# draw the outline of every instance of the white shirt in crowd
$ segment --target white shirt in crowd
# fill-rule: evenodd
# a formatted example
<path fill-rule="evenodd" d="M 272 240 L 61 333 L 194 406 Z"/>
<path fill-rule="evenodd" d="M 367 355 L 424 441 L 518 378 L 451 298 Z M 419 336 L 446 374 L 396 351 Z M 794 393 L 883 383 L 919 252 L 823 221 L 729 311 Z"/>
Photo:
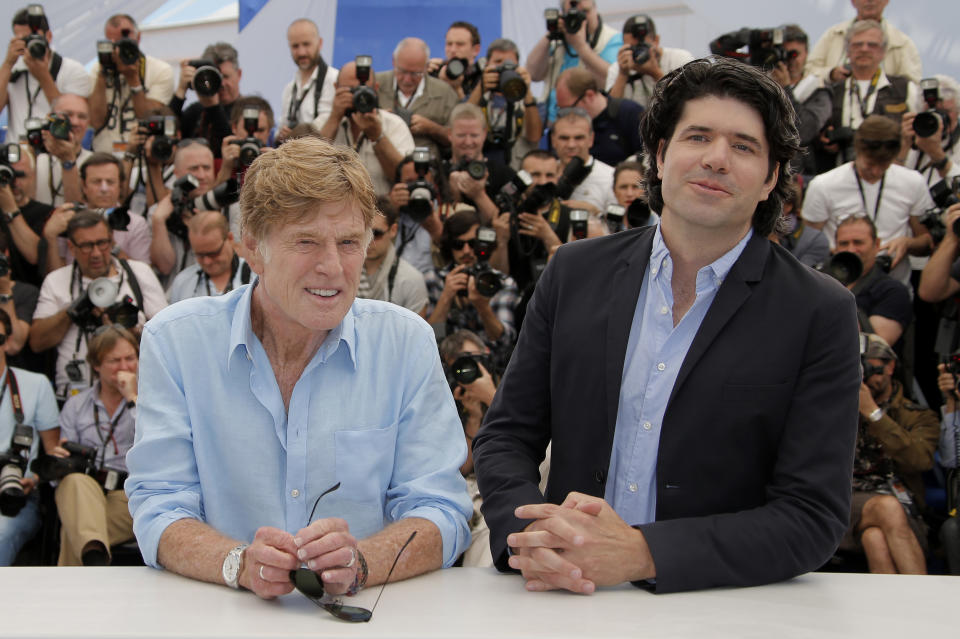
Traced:
<path fill-rule="evenodd" d="M 22 71 L 15 82 L 8 83 L 8 120 L 6 142 L 18 141 L 27 134 L 23 123 L 29 118 L 45 118 L 50 111 L 50 105 L 37 80 L 29 72 L 21 56 L 12 67 L 12 75 Z M 83 66 L 78 62 L 64 56 L 55 83 L 60 93 L 69 93 L 85 97 L 89 95 L 93 85 Z"/>
<path fill-rule="evenodd" d="M 293 80 L 285 86 L 282 93 L 280 117 L 278 121 L 278 126 L 287 125 L 291 102 L 295 100 L 299 101 L 298 118 L 298 123 L 310 123 L 322 114 L 331 112 L 333 99 L 336 90 L 335 83 L 338 76 L 338 70 L 332 67 L 328 67 L 321 89 L 318 102 L 315 95 L 317 78 L 319 70 L 319 65 L 313 72 L 307 82 L 301 83 L 299 73 L 296 73 Z"/>
<path fill-rule="evenodd" d="M 649 105 L 656 83 L 650 75 L 644 75 L 639 79 L 627 83 L 624 90 L 623 98 L 632 100 L 645 108 Z M 661 70 L 666 74 L 693 60 L 694 56 L 687 50 L 664 47 L 662 56 L 659 63 Z M 606 78 L 605 90 L 609 91 L 613 86 L 620 71 L 619 63 L 615 60 L 609 67 Z"/>

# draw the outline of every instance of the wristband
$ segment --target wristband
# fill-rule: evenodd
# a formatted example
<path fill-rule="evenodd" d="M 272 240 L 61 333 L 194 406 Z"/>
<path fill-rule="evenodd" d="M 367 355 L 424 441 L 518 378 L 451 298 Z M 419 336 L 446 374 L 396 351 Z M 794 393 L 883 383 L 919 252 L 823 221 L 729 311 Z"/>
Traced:
<path fill-rule="evenodd" d="M 131 86 L 130 89 L 130 93 L 134 95 L 141 93 L 144 91 L 144 87 L 141 85 L 135 86 L 137 87 Z"/>
<path fill-rule="evenodd" d="M 873 411 L 867 418 L 870 422 L 875 423 L 881 420 L 883 416 L 882 409 L 878 408 Z"/>
<path fill-rule="evenodd" d="M 372 141 L 372 143 L 375 147 L 381 140 L 383 140 L 385 136 L 385 132 L 382 130 L 380 135 L 377 139 Z"/>
<path fill-rule="evenodd" d="M 13 295 L 11 294 L 0 294 L 0 304 L 5 304 L 13 300 Z"/>
<path fill-rule="evenodd" d="M 533 101 L 528 103 L 526 101 L 524 104 L 525 108 L 530 108 L 538 106 L 536 101 Z"/>
<path fill-rule="evenodd" d="M 14 222 L 12 221 L 21 214 L 21 210 L 17 209 L 12 212 L 6 214 L 6 219 L 8 223 Z"/>
<path fill-rule="evenodd" d="M 930 163 L 930 167 L 938 171 L 944 169 L 949 161 L 949 157 L 945 155 L 940 161 Z"/>
<path fill-rule="evenodd" d="M 72 170 L 76 165 L 76 160 L 72 161 L 67 160 L 65 161 L 61 161 L 61 166 L 63 170 Z"/>
<path fill-rule="evenodd" d="M 358 547 L 356 550 L 356 554 L 359 561 L 359 566 L 354 581 L 349 588 L 346 593 L 347 596 L 352 596 L 358 593 L 365 585 L 369 576 L 368 566 L 364 556 Z"/>

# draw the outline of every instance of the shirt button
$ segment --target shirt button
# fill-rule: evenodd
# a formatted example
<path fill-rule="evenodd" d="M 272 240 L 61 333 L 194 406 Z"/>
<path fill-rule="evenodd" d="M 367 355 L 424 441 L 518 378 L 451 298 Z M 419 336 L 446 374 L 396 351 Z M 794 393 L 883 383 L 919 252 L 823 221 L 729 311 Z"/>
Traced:
<path fill-rule="evenodd" d="M 298 489 L 292 489 L 290 495 L 291 493 L 291 497 L 295 498 L 299 497 L 299 495 L 300 493 Z"/>
<path fill-rule="evenodd" d="M 652 424 L 648 421 L 647 421 L 642 424 L 643 429 L 648 431 L 652 428 Z"/>
<path fill-rule="evenodd" d="M 664 315 L 668 313 L 669 310 L 667 306 L 662 306 L 660 309 L 660 314 Z"/>
<path fill-rule="evenodd" d="M 651 271 L 653 275 L 656 275 L 658 271 L 658 269 L 657 267 L 653 267 Z"/>
<path fill-rule="evenodd" d="M 629 491 L 633 493 L 637 492 L 638 490 L 638 485 L 635 483 L 630 483 L 628 487 Z"/>
<path fill-rule="evenodd" d="M 660 371 L 664 371 L 666 367 L 664 363 L 660 362 L 662 363 L 658 363 L 657 368 Z"/>

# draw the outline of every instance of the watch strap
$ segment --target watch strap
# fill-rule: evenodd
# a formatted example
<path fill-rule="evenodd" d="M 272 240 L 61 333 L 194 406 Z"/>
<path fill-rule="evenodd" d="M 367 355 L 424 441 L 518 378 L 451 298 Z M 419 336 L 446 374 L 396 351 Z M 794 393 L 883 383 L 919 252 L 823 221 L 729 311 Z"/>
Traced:
<path fill-rule="evenodd" d="M 63 170 L 69 170 L 73 169 L 76 165 L 76 160 L 72 161 L 66 160 L 61 162 L 61 166 Z"/>
<path fill-rule="evenodd" d="M 244 552 L 249 544 L 240 544 L 229 551 L 223 562 L 222 569 L 222 575 L 226 585 L 234 589 L 239 589 L 239 578 L 243 568 Z M 234 559 L 236 562 L 236 570 L 232 571 L 232 566 Z"/>
<path fill-rule="evenodd" d="M 0 294 L 0 304 L 5 304 L 13 300 L 13 295 L 11 294 Z"/>
<path fill-rule="evenodd" d="M 881 420 L 883 416 L 883 411 L 879 407 L 872 411 L 868 417 L 868 420 L 873 423 L 877 422 Z"/>

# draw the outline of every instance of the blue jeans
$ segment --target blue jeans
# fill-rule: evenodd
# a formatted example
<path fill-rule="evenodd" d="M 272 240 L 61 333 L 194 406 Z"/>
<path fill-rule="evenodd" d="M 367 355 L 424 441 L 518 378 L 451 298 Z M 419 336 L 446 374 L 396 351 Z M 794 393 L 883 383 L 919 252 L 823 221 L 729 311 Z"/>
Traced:
<path fill-rule="evenodd" d="M 38 494 L 35 489 L 28 497 L 25 505 L 15 517 L 0 516 L 0 566 L 11 566 L 21 548 L 37 533 L 41 525 L 41 519 L 38 508 Z"/>

